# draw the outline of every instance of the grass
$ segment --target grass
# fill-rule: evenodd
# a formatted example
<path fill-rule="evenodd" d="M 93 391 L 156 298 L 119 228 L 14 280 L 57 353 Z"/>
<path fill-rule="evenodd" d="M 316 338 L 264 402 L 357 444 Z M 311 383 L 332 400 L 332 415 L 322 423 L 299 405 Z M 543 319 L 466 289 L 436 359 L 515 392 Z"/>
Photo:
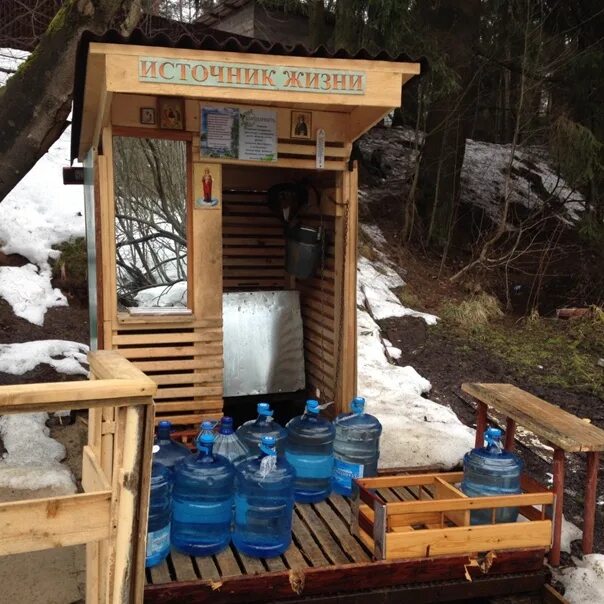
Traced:
<path fill-rule="evenodd" d="M 464 345 L 476 344 L 502 360 L 520 375 L 535 382 L 572 391 L 592 394 L 604 399 L 604 369 L 598 365 L 598 360 L 604 357 L 604 312 L 600 309 L 594 309 L 590 316 L 578 319 L 564 320 L 542 318 L 537 315 L 515 322 L 508 317 L 502 316 L 501 310 L 483 299 L 481 304 L 478 300 L 465 301 L 457 305 L 446 305 L 441 312 L 442 322 L 438 328 L 451 334 Z"/>

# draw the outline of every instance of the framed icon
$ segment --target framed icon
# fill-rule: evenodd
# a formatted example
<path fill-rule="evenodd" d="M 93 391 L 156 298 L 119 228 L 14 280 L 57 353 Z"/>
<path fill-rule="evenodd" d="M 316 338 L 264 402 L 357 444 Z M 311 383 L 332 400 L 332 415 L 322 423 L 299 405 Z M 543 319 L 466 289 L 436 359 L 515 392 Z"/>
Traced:
<path fill-rule="evenodd" d="M 312 112 L 308 111 L 301 111 L 293 110 L 291 113 L 291 130 L 290 134 L 291 138 L 306 139 L 311 139 L 312 127 Z"/>
<path fill-rule="evenodd" d="M 155 125 L 156 123 L 156 111 L 155 107 L 140 107 L 140 124 Z"/>
<path fill-rule="evenodd" d="M 182 98 L 174 97 L 163 97 L 159 96 L 158 101 L 159 127 L 163 129 L 184 130 L 184 101 Z"/>
<path fill-rule="evenodd" d="M 205 164 L 195 163 L 193 176 L 194 180 L 194 186 L 195 208 L 201 209 L 220 208 L 222 188 L 222 181 L 221 166 L 216 164 Z"/>

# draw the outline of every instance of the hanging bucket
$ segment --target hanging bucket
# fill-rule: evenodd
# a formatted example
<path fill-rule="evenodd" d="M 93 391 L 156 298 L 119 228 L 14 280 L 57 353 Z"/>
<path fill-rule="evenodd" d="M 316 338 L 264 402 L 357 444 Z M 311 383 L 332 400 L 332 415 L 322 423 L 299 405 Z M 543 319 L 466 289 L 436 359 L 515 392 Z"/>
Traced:
<path fill-rule="evenodd" d="M 322 233 L 320 229 L 298 225 L 287 227 L 286 234 L 286 271 L 290 274 L 300 279 L 305 279 L 313 276 L 319 264 L 321 257 L 323 242 Z"/>

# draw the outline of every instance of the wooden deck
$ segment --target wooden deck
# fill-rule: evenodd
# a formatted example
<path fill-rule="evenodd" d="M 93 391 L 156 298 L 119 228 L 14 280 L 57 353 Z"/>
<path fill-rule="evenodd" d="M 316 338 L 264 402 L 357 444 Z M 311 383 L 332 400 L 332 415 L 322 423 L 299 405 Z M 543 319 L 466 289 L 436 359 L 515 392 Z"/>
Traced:
<path fill-rule="evenodd" d="M 225 577 L 280 571 L 305 569 L 309 567 L 321 567 L 363 562 L 371 562 L 371 552 L 360 540 L 350 534 L 350 504 L 347 499 L 338 495 L 332 495 L 327 501 L 311 505 L 296 505 L 293 520 L 293 538 L 291 547 L 281 557 L 262 559 L 252 558 L 238 552 L 232 544 L 225 550 L 214 556 L 202 557 L 191 557 L 173 550 L 167 561 L 153 568 L 147 570 L 147 583 L 157 585 L 177 581 L 207 580 L 218 581 Z"/>
<path fill-rule="evenodd" d="M 543 584 L 543 549 L 521 549 L 498 553 L 485 575 L 478 565 L 468 566 L 469 555 L 373 562 L 372 553 L 360 539 L 352 535 L 349 528 L 351 509 L 349 499 L 333 494 L 325 502 L 309 505 L 295 505 L 292 545 L 282 556 L 268 559 L 257 559 L 241 554 L 232 546 L 214 556 L 192 557 L 173 551 L 164 563 L 146 571 L 145 602 L 149 604 L 174 604 L 185 601 L 195 604 L 226 604 L 288 601 L 303 597 L 325 598 L 332 594 L 356 593 L 365 590 L 383 590 L 390 587 L 415 586 L 415 590 L 442 588 L 445 581 L 459 581 L 463 594 L 516 593 L 540 589 Z M 379 494 L 387 501 L 417 500 L 417 495 L 410 488 L 379 489 Z M 470 574 L 474 580 L 468 583 L 466 573 Z M 430 596 L 425 602 L 437 601 Z M 450 593 L 461 593 L 458 588 Z"/>

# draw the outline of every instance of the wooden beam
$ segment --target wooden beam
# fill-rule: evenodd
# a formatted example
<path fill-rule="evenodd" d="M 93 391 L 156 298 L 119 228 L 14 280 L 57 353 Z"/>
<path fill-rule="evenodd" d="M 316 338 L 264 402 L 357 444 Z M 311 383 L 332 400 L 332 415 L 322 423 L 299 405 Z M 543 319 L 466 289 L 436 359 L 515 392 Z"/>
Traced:
<path fill-rule="evenodd" d="M 592 553 L 593 549 L 595 519 L 597 488 L 597 478 L 599 466 L 599 454 L 596 452 L 587 453 L 587 468 L 584 509 L 584 514 L 582 550 L 584 555 Z"/>
<path fill-rule="evenodd" d="M 147 378 L 138 380 L 112 379 L 92 381 L 80 381 L 65 383 L 43 383 L 5 386 L 0 386 L 0 414 L 5 414 L 27 412 L 55 412 L 61 410 L 70 410 L 92 408 L 115 404 L 122 406 L 128 406 L 144 404 L 151 404 L 151 398 L 155 393 L 157 387 L 153 381 Z"/>
<path fill-rule="evenodd" d="M 553 543 L 549 558 L 551 566 L 558 566 L 560 562 L 561 540 L 561 535 L 563 512 L 564 486 L 565 472 L 565 453 L 562 449 L 554 448 L 553 471 L 553 492 L 555 496 L 554 513 Z"/>
<path fill-rule="evenodd" d="M 103 491 L 96 493 L 11 502 L 0 504 L 0 556 L 81 544 L 107 539 L 109 532 L 109 523 L 111 491 Z"/>

